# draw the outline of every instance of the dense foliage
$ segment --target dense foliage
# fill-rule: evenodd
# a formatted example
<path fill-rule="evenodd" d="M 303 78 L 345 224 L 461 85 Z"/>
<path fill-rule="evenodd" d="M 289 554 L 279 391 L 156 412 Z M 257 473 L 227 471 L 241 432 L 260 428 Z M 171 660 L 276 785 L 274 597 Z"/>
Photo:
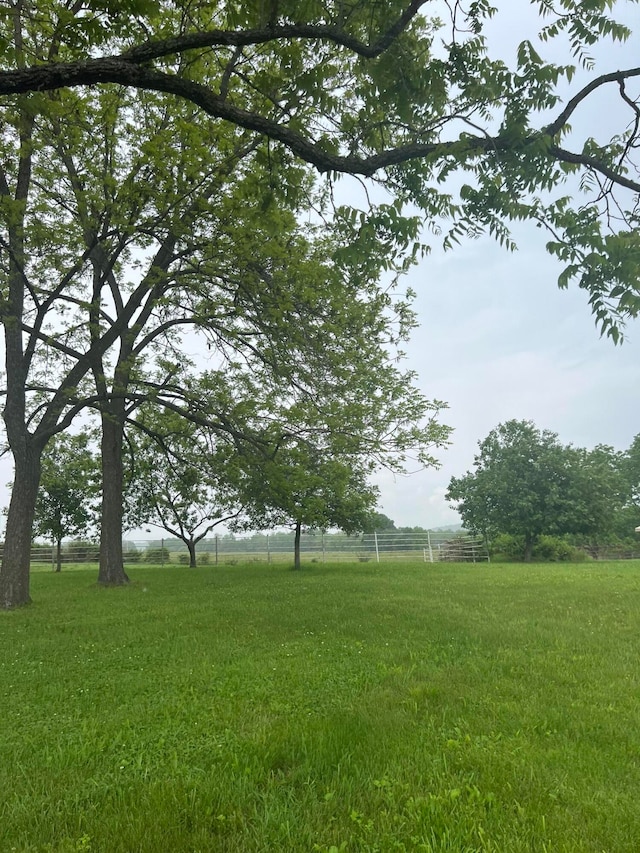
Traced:
<path fill-rule="evenodd" d="M 450 481 L 447 498 L 455 502 L 465 527 L 495 541 L 502 534 L 508 535 L 497 548 L 509 556 L 522 555 L 526 561 L 531 560 L 539 546 L 539 556 L 544 557 L 541 538 L 574 534 L 580 543 L 593 546 L 616 534 L 632 535 L 634 518 L 640 519 L 640 512 L 633 496 L 637 486 L 628 472 L 634 453 L 620 454 L 603 445 L 589 451 L 561 444 L 556 433 L 538 429 L 532 422 L 512 420 L 497 426 L 479 445 L 479 452 L 474 459 L 474 470 Z M 568 544 L 565 559 L 574 557 Z"/>
<path fill-rule="evenodd" d="M 638 124 L 634 83 L 639 69 L 620 70 L 572 84 L 576 67 L 543 58 L 545 42 L 560 38 L 583 67 L 596 40 L 628 38 L 629 31 L 610 16 L 611 2 L 564 2 L 559 13 L 547 3 L 533 3 L 543 30 L 514 48 L 514 63 L 488 55 L 485 30 L 495 10 L 486 2 L 439 7 L 417 0 L 372 3 L 361 0 L 288 0 L 186 4 L 173 0 L 81 1 L 13 0 L 0 11 L 0 235 L 6 377 L 4 420 L 16 471 L 0 579 L 0 607 L 29 601 L 28 552 L 44 447 L 88 406 L 98 410 L 102 431 L 101 583 L 125 583 L 122 549 L 123 446 L 128 422 L 145 401 L 235 436 L 257 436 L 239 417 L 234 400 L 206 412 L 189 391 L 183 330 L 193 327 L 210 348 L 213 375 L 240 366 L 259 384 L 264 415 L 314 406 L 328 426 L 350 435 L 359 414 L 364 425 L 361 445 L 348 447 L 349 458 L 399 464 L 410 455 L 427 464 L 448 433 L 433 419 L 440 405 L 422 399 L 392 362 L 413 321 L 406 299 L 392 297 L 391 284 L 423 251 L 421 226 L 443 229 L 447 245 L 485 230 L 510 247 L 509 221 L 526 218 L 550 230 L 549 250 L 562 260 L 561 286 L 575 279 L 586 291 L 602 329 L 617 340 L 622 320 L 637 313 L 638 236 L 633 161 Z M 570 136 L 571 116 L 596 90 L 616 86 L 631 123 L 602 143 Z M 324 406 L 327 388 L 349 389 L 345 407 Z M 344 173 L 364 180 L 348 187 L 349 205 L 336 181 Z M 571 174 L 581 176 L 582 198 L 571 201 Z M 451 21 L 435 17 L 449 9 Z"/>
<path fill-rule="evenodd" d="M 35 509 L 34 534 L 55 542 L 57 571 L 61 570 L 62 556 L 62 539 L 85 535 L 96 524 L 99 489 L 99 467 L 91 446 L 91 436 L 85 432 L 77 435 L 59 435 L 51 442 L 43 456 L 41 482 Z"/>

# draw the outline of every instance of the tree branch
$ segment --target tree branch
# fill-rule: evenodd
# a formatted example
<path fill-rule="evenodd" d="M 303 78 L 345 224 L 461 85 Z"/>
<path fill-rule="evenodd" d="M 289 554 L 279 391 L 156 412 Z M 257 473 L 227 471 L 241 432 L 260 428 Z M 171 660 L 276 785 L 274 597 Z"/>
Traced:
<path fill-rule="evenodd" d="M 446 157 L 450 151 L 461 158 L 460 140 L 431 143 L 413 142 L 366 156 L 334 154 L 326 150 L 322 144 L 277 121 L 234 105 L 204 85 L 156 69 L 140 66 L 131 53 L 75 63 L 47 64 L 0 74 L 0 95 L 110 83 L 171 94 L 192 102 L 207 114 L 280 142 L 319 171 L 371 176 L 382 169 L 416 159 Z M 525 143 L 541 136 L 553 137 L 561 130 L 577 107 L 594 90 L 607 83 L 640 76 L 640 67 L 600 76 L 582 89 L 570 101 L 554 122 L 528 137 Z M 599 172 L 616 184 L 640 192 L 640 183 L 631 180 L 597 160 L 568 152 L 553 145 L 548 152 L 563 161 L 584 165 Z M 466 153 L 470 159 L 491 152 L 513 150 L 513 140 L 507 136 L 465 136 Z M 282 38 L 287 33 L 299 32 L 305 28 L 301 26 L 279 28 Z M 203 37 L 213 38 L 213 33 L 195 35 L 189 38 Z M 249 33 L 231 34 L 227 36 L 247 37 Z M 170 42 L 182 43 L 182 36 Z"/>
<path fill-rule="evenodd" d="M 621 83 L 627 79 L 640 76 L 640 67 L 613 72 L 599 76 L 584 87 L 572 98 L 568 102 L 566 106 L 554 121 L 542 129 L 542 133 L 554 137 L 566 125 L 571 115 L 576 109 L 590 94 L 601 86 L 611 82 L 616 82 Z"/>
<path fill-rule="evenodd" d="M 373 59 L 383 53 L 406 28 L 422 7 L 431 0 L 413 0 L 394 24 L 373 43 L 368 44 L 350 35 L 338 26 L 326 24 L 295 24 L 264 27 L 252 30 L 239 31 L 213 30 L 182 35 L 160 41 L 149 41 L 128 50 L 122 56 L 138 63 L 182 53 L 187 50 L 215 47 L 241 47 L 264 44 L 278 40 L 299 39 L 331 42 L 347 49 L 364 58 Z"/>
<path fill-rule="evenodd" d="M 601 161 L 593 157 L 587 155 L 571 152 L 558 146 L 552 145 L 549 149 L 549 153 L 553 155 L 557 160 L 584 166 L 600 173 L 619 186 L 627 188 L 635 192 L 640 192 L 640 182 L 631 180 Z"/>

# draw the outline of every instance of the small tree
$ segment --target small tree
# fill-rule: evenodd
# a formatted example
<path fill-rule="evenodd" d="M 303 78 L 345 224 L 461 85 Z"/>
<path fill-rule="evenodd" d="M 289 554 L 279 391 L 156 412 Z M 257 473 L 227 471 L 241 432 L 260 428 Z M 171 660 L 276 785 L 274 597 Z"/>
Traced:
<path fill-rule="evenodd" d="M 97 521 L 97 501 L 99 494 L 99 464 L 96 456 L 91 449 L 92 436 L 87 432 L 74 435 L 61 434 L 48 446 L 43 456 L 41 483 L 37 498 L 34 528 L 35 534 L 52 539 L 55 543 L 56 571 L 61 571 L 62 555 L 62 540 L 68 537 L 83 536 Z"/>
<path fill-rule="evenodd" d="M 294 530 L 294 570 L 301 569 L 301 535 L 303 528 L 319 529 L 338 528 L 347 533 L 361 532 L 367 524 L 376 505 L 378 490 L 367 483 L 367 469 L 358 458 L 335 458 L 326 450 L 325 454 L 307 445 L 299 444 L 279 451 L 273 460 L 263 464 L 253 486 L 253 523 L 258 517 L 260 525 L 291 525 Z"/>
<path fill-rule="evenodd" d="M 592 533 L 605 528 L 615 508 L 615 486 L 607 470 L 585 451 L 560 444 L 556 433 L 537 429 L 532 422 L 512 420 L 496 427 L 479 445 L 481 451 L 475 458 L 475 471 L 450 480 L 447 499 L 456 501 L 465 529 L 490 537 L 503 533 L 524 537 L 524 561 L 531 561 L 534 547 L 542 534 Z"/>
<path fill-rule="evenodd" d="M 190 568 L 197 566 L 196 545 L 218 525 L 237 518 L 242 509 L 238 480 L 240 474 L 235 447 L 229 439 L 186 420 L 175 413 L 163 413 L 148 407 L 140 415 L 136 423 L 138 431 L 132 438 L 131 481 L 127 497 L 129 522 L 151 524 L 161 528 L 182 541 L 188 549 Z"/>

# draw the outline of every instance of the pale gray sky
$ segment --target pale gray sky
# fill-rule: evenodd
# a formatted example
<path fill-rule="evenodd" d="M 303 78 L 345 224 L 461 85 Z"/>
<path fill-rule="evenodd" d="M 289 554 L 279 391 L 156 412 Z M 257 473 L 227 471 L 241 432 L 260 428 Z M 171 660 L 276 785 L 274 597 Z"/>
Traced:
<path fill-rule="evenodd" d="M 628 325 L 624 344 L 617 347 L 599 335 L 587 303 L 588 295 L 575 287 L 563 292 L 556 287 L 561 266 L 545 253 L 546 235 L 532 225 L 520 226 L 516 232 L 519 252 L 509 253 L 487 238 L 464 244 L 448 254 L 436 249 L 407 279 L 418 295 L 416 304 L 420 325 L 408 350 L 408 366 L 418 371 L 420 389 L 429 397 L 447 401 L 450 407 L 441 420 L 455 428 L 450 449 L 440 453 L 442 468 L 399 478 L 382 472 L 379 476 L 381 510 L 399 525 L 434 527 L 458 522 L 459 518 L 443 497 L 450 479 L 471 469 L 478 444 L 496 424 L 512 418 L 533 420 L 539 427 L 556 431 L 562 442 L 590 448 L 602 442 L 624 450 L 640 430 L 640 319 Z M 537 27 L 532 6 L 524 0 L 498 1 L 499 11 L 491 26 L 492 51 L 511 63 L 519 40 L 532 37 Z M 627 23 L 635 34 L 626 44 L 603 42 L 593 48 L 597 74 L 637 65 L 640 43 L 640 9 L 636 3 L 618 0 L 614 17 Z M 610 89 L 588 100 L 572 119 L 576 138 L 607 138 L 624 128 L 616 94 Z M 537 45 L 542 56 L 567 65 L 573 61 L 567 46 L 560 43 Z M 580 72 L 570 88 L 573 94 L 593 72 Z"/>
<path fill-rule="evenodd" d="M 458 522 L 458 517 L 443 498 L 450 478 L 471 469 L 478 444 L 496 424 L 512 418 L 533 420 L 539 427 L 556 431 L 562 442 L 587 447 L 602 443 L 624 450 L 640 430 L 640 321 L 628 325 L 626 341 L 617 347 L 599 334 L 587 304 L 587 295 L 576 288 L 561 292 L 555 285 L 560 266 L 546 254 L 540 233 L 533 227 L 520 231 L 520 250 L 513 254 L 499 248 L 488 238 L 468 243 L 447 254 L 437 252 L 410 275 L 409 281 L 418 294 L 416 304 L 420 325 L 407 349 L 407 365 L 417 371 L 424 395 L 449 402 L 441 420 L 455 428 L 450 449 L 440 452 L 441 468 L 400 478 L 384 473 L 379 476 L 381 510 L 399 525 L 434 527 Z"/>

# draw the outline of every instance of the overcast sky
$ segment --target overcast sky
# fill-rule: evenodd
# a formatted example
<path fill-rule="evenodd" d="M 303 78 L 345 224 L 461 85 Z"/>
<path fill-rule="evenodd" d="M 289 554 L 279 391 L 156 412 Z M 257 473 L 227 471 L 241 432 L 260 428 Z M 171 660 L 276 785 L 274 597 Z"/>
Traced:
<path fill-rule="evenodd" d="M 435 253 L 410 275 L 410 282 L 419 295 L 415 304 L 421 324 L 407 350 L 409 366 L 418 371 L 420 388 L 429 398 L 445 400 L 450 406 L 440 419 L 454 428 L 451 447 L 440 453 L 441 468 L 401 478 L 383 474 L 377 479 L 381 489 L 380 509 L 399 525 L 434 527 L 458 522 L 458 516 L 443 498 L 451 476 L 458 476 L 472 468 L 477 445 L 496 424 L 512 418 L 533 420 L 537 426 L 557 432 L 562 442 L 590 448 L 602 442 L 624 450 L 640 430 L 640 323 L 629 324 L 624 344 L 616 346 L 599 334 L 587 304 L 587 295 L 575 288 L 562 292 L 556 287 L 559 266 L 546 254 L 540 233 L 533 227 L 521 231 L 519 252 L 509 253 L 485 239 L 459 247 L 452 254 Z"/>
<path fill-rule="evenodd" d="M 455 523 L 460 519 L 444 498 L 450 478 L 471 470 L 478 443 L 499 423 L 512 418 L 533 420 L 537 426 L 557 432 L 562 442 L 589 448 L 601 443 L 625 450 L 640 431 L 640 320 L 627 325 L 625 342 L 617 347 L 600 335 L 588 306 L 588 296 L 576 287 L 561 292 L 556 285 L 561 266 L 545 253 L 545 235 L 533 226 L 520 226 L 516 233 L 519 251 L 511 254 L 487 238 L 464 244 L 446 254 L 436 248 L 407 279 L 418 295 L 416 304 L 420 325 L 408 349 L 408 366 L 418 371 L 420 388 L 429 398 L 442 399 L 450 404 L 441 421 L 455 428 L 450 449 L 440 452 L 441 468 L 401 478 L 380 474 L 381 510 L 399 525 L 434 527 Z M 616 7 L 616 16 L 629 24 L 636 35 L 624 45 L 601 42 L 594 51 L 598 74 L 637 65 L 640 43 L 640 11 L 637 5 L 622 1 Z M 518 41 L 531 35 L 531 7 L 525 2 L 503 2 L 496 3 L 500 10 L 493 26 L 494 43 L 508 62 Z M 577 135 L 608 136 L 622 129 L 614 88 L 592 100 L 572 120 Z M 553 46 L 555 61 L 571 62 L 569 53 L 563 57 L 561 46 Z M 550 56 L 550 45 L 542 45 L 539 50 L 544 57 Z"/>

